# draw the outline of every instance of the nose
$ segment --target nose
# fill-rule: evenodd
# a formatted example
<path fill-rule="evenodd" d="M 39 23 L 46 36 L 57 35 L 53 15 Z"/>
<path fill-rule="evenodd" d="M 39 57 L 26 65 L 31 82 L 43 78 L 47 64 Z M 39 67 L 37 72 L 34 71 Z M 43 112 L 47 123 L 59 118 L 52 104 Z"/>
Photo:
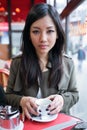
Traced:
<path fill-rule="evenodd" d="M 41 42 L 46 42 L 47 40 L 47 35 L 44 31 L 42 34 L 41 32 L 40 39 Z"/>

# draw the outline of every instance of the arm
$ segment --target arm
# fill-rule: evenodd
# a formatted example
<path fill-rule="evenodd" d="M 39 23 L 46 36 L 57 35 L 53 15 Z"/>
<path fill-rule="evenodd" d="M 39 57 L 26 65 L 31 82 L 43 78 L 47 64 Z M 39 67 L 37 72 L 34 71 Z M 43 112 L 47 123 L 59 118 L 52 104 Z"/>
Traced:
<path fill-rule="evenodd" d="M 39 114 L 36 112 L 37 106 L 35 103 L 36 99 L 36 98 L 28 96 L 24 96 L 24 92 L 22 88 L 23 88 L 23 87 L 20 77 L 19 71 L 20 63 L 20 59 L 16 59 L 18 60 L 13 60 L 11 66 L 10 70 L 10 74 L 8 84 L 6 91 L 6 94 L 7 104 L 11 105 L 11 106 L 19 108 L 19 109 L 22 108 L 22 114 L 23 112 L 22 116 L 23 114 L 22 118 L 24 122 L 25 115 L 29 120 L 31 118 L 30 113 L 34 114 L 35 115 Z"/>
<path fill-rule="evenodd" d="M 74 65 L 72 60 L 70 59 L 67 63 L 67 60 L 65 60 L 64 65 L 64 72 L 59 85 L 58 84 L 58 89 L 59 89 L 57 94 L 56 95 L 52 95 L 47 98 L 51 99 L 53 101 L 51 105 L 50 110 L 54 109 L 55 110 L 50 113 L 54 114 L 60 112 L 60 111 L 65 113 L 69 114 L 69 109 L 77 102 L 79 98 L 78 93 L 76 86 L 76 78 Z"/>
<path fill-rule="evenodd" d="M 76 79 L 75 68 L 73 62 L 71 62 L 70 67 L 71 65 L 70 79 L 68 85 L 67 91 L 62 93 L 61 91 L 61 96 L 63 97 L 64 101 L 64 103 L 62 111 L 67 112 L 68 113 L 70 108 L 75 104 L 76 104 L 77 100 L 78 102 L 79 96 L 78 91 L 76 85 Z"/>
<path fill-rule="evenodd" d="M 16 59 L 13 59 L 11 65 L 10 69 L 10 73 L 8 81 L 7 89 L 6 90 L 6 94 L 7 104 L 9 104 L 15 107 L 19 107 L 19 104 L 22 97 L 21 88 L 18 87 L 22 85 L 19 83 L 20 78 L 19 77 L 19 73 L 20 59 L 14 60 Z M 15 90 L 16 87 L 16 92 Z"/>

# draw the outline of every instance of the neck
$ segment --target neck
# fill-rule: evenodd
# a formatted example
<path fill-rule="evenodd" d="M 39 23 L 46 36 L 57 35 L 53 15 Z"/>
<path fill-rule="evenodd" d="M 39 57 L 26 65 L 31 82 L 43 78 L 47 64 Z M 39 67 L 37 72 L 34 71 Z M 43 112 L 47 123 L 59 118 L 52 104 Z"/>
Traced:
<path fill-rule="evenodd" d="M 48 57 L 40 57 L 39 60 L 40 66 L 42 71 L 46 71 L 48 69 L 46 68 L 48 61 Z"/>

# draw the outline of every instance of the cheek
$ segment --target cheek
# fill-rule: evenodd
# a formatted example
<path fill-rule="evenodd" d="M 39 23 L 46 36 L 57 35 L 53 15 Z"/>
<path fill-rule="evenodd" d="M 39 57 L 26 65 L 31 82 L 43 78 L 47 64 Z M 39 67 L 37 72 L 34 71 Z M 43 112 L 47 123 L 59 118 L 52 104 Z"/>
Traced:
<path fill-rule="evenodd" d="M 36 46 L 36 42 L 35 39 L 33 39 L 31 40 L 34 47 Z"/>
<path fill-rule="evenodd" d="M 52 44 L 49 44 L 53 47 L 55 44 L 57 38 L 56 37 L 54 38 L 55 37 L 51 38 L 50 43 Z"/>
<path fill-rule="evenodd" d="M 38 41 L 37 43 L 38 39 L 39 38 L 36 38 L 31 35 L 30 38 L 32 42 L 33 46 L 37 45 Z"/>

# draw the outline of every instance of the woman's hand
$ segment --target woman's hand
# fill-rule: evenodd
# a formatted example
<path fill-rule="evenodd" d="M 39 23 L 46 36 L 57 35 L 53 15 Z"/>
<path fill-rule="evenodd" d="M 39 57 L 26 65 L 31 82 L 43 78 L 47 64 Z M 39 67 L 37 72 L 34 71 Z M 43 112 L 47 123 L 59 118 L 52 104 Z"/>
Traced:
<path fill-rule="evenodd" d="M 30 114 L 38 115 L 37 111 L 37 107 L 38 107 L 35 102 L 36 102 L 36 98 L 32 97 L 24 97 L 26 96 L 22 97 L 22 98 L 20 102 L 20 106 L 22 107 L 22 120 L 24 121 L 25 120 L 25 116 L 29 119 L 31 119 L 31 115 Z"/>
<path fill-rule="evenodd" d="M 62 96 L 60 95 L 59 95 L 55 94 L 57 95 L 52 95 L 47 98 L 50 99 L 52 102 L 49 107 L 50 113 L 51 114 L 55 114 L 59 113 L 62 109 L 64 102 L 64 100 Z"/>

